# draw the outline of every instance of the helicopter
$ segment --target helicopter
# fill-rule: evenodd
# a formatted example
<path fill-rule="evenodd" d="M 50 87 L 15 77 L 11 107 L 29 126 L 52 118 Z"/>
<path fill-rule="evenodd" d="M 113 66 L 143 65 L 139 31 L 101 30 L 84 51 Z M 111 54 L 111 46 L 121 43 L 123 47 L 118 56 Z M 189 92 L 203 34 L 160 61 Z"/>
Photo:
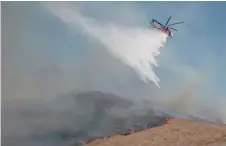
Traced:
<path fill-rule="evenodd" d="M 166 25 L 161 24 L 161 23 L 154 19 L 151 19 L 153 20 L 148 23 L 151 24 L 153 28 L 159 29 L 161 31 L 165 33 L 169 36 L 172 37 L 173 35 L 172 30 L 177 31 L 178 31 L 178 30 L 171 27 L 170 26 L 183 23 L 185 22 L 178 22 L 171 24 L 168 25 L 169 22 L 171 18 L 171 16 L 170 16 L 165 24 Z M 157 24 L 161 25 L 159 26 L 155 25 Z"/>

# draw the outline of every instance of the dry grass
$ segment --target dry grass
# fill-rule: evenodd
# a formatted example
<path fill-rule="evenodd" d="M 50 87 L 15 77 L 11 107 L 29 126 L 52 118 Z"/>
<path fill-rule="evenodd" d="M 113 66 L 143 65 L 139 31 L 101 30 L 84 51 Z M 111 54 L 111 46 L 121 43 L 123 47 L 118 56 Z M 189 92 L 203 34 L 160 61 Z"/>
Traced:
<path fill-rule="evenodd" d="M 125 136 L 117 135 L 113 137 L 104 140 L 104 139 L 95 140 L 87 144 L 87 146 L 226 146 L 226 126 L 222 125 L 216 125 L 208 123 L 202 123 L 181 119 L 172 119 L 167 124 L 157 127 L 149 129 L 144 130 L 140 132 L 135 133 L 131 135 Z"/>

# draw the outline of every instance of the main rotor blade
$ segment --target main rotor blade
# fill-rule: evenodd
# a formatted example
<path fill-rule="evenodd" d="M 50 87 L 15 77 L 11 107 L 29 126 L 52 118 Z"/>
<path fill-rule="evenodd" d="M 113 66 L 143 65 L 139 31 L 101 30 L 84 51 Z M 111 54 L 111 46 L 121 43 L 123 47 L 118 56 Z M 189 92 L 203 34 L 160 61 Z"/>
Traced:
<path fill-rule="evenodd" d="M 165 25 L 166 27 L 168 23 L 171 18 L 171 16 L 170 16 L 167 21 Z"/>
<path fill-rule="evenodd" d="M 178 30 L 170 27 L 169 28 L 173 30 L 178 31 Z"/>
<path fill-rule="evenodd" d="M 154 21 L 157 23 L 162 26 L 164 26 L 164 25 L 157 21 Z"/>
<path fill-rule="evenodd" d="M 185 23 L 183 22 L 176 22 L 178 23 L 174 23 L 167 26 L 170 26 L 178 24 Z"/>

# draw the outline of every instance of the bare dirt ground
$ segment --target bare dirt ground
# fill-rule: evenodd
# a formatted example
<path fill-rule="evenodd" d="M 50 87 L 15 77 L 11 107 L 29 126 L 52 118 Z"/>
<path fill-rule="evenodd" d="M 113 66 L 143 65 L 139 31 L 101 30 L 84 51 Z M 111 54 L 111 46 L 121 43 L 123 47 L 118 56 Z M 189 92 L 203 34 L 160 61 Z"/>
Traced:
<path fill-rule="evenodd" d="M 167 122 L 167 124 L 161 126 L 143 130 L 127 136 L 117 135 L 113 137 L 106 139 L 101 139 L 92 141 L 87 144 L 87 146 L 226 146 L 226 126 L 224 125 L 218 125 L 210 123 L 203 123 L 182 119 L 171 119 L 171 120 Z"/>

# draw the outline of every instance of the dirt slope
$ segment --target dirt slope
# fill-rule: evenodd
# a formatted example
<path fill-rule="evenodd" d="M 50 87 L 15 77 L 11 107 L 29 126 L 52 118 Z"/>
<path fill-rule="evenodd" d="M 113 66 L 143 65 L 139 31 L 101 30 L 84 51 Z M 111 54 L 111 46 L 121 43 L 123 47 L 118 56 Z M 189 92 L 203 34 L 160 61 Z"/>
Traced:
<path fill-rule="evenodd" d="M 148 129 L 126 136 L 117 135 L 113 137 L 106 139 L 101 139 L 93 141 L 92 141 L 86 145 L 88 146 L 226 146 L 226 126 L 222 125 L 217 125 L 210 123 L 205 123 L 195 122 L 187 120 L 181 119 L 172 119 L 167 124 L 157 127 L 149 129 Z"/>

